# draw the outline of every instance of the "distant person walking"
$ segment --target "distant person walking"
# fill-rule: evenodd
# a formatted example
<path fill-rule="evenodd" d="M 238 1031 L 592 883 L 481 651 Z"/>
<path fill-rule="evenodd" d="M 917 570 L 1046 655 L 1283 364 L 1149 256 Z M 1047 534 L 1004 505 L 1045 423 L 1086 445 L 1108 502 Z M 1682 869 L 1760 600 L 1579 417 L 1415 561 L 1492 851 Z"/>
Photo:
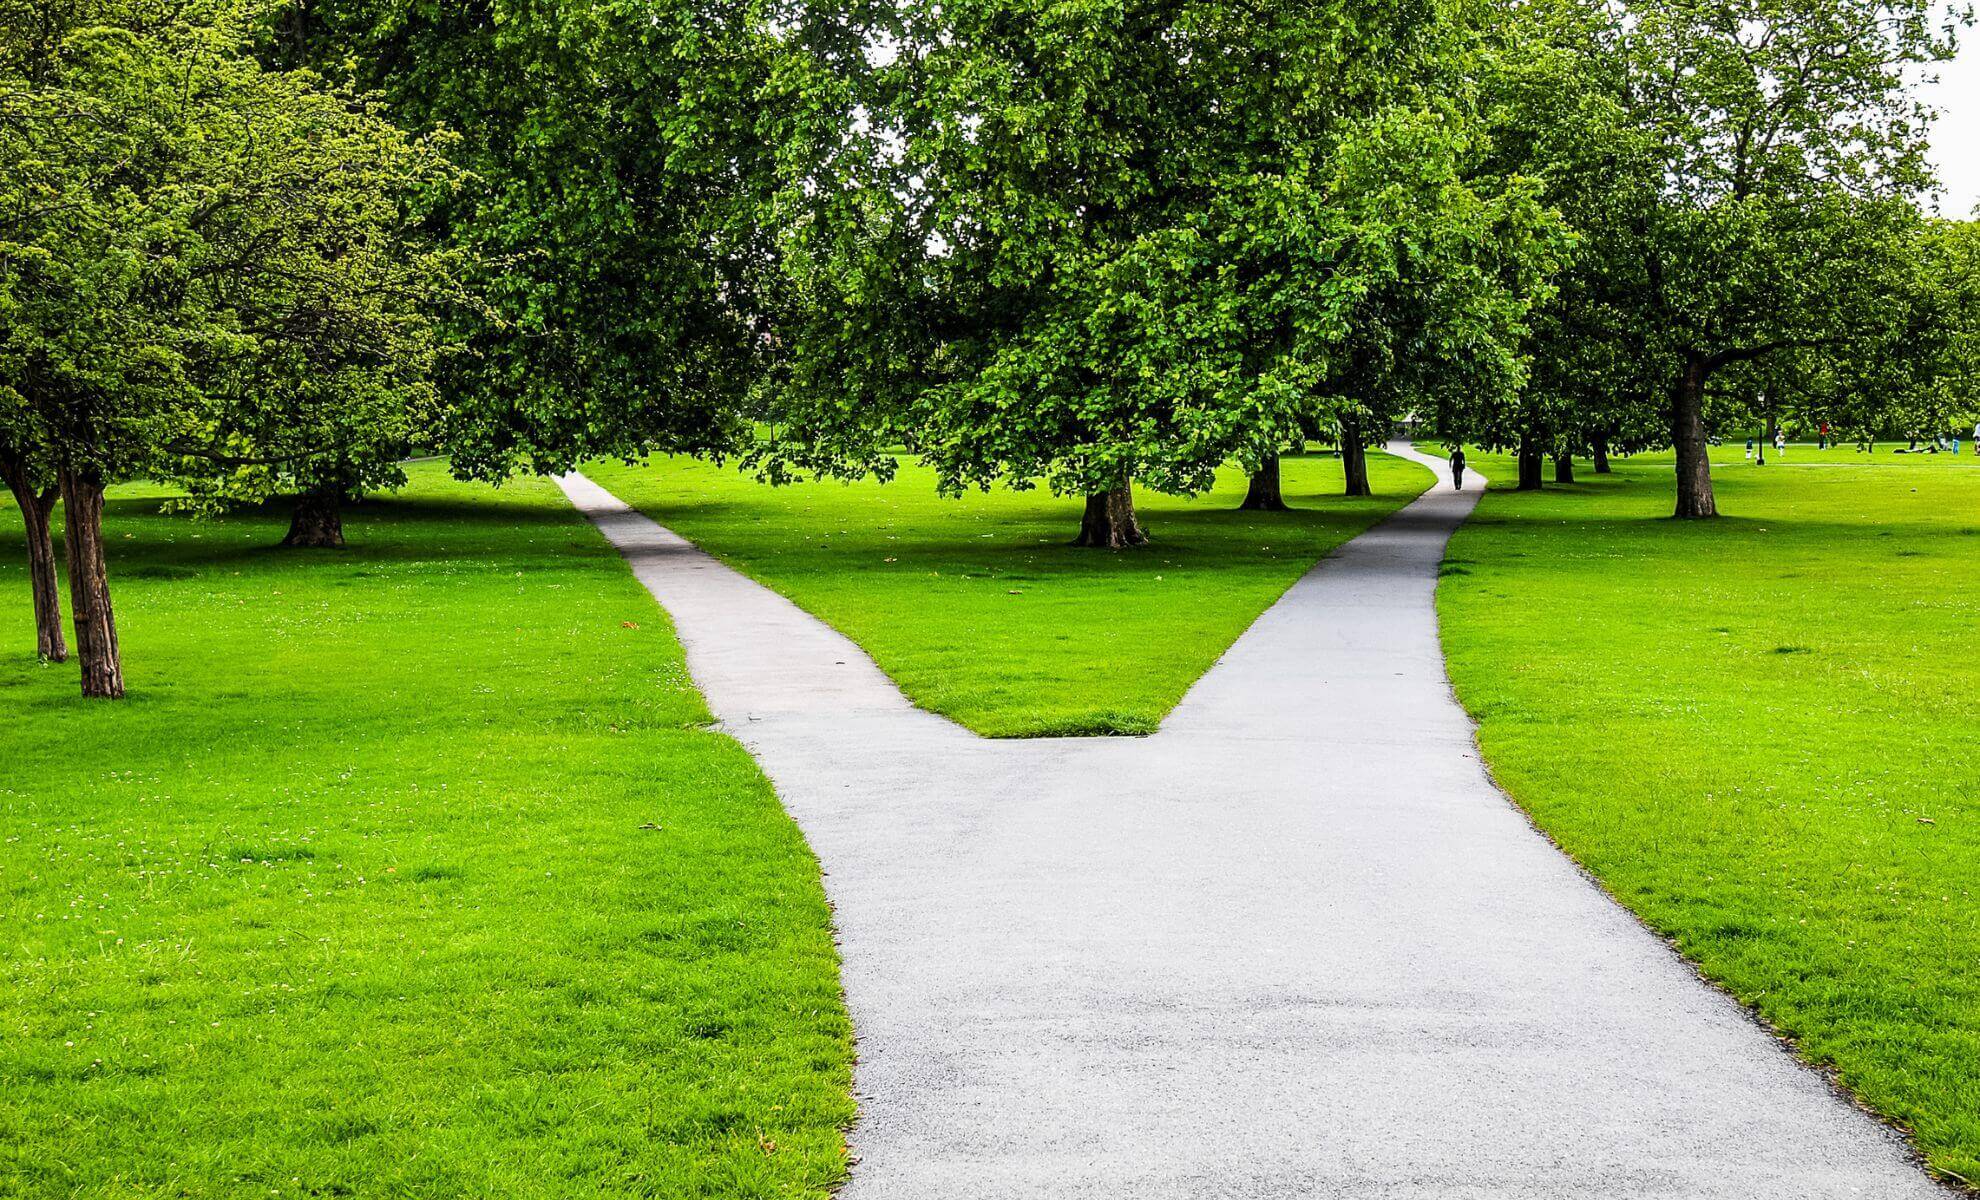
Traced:
<path fill-rule="evenodd" d="M 1774 444 L 1776 451 L 1778 457 L 1784 458 L 1785 448 L 1785 437 L 1784 432 L 1777 431 L 1774 438 Z"/>
<path fill-rule="evenodd" d="M 1449 459 L 1454 488 L 1461 491 L 1463 487 L 1463 476 L 1466 465 L 1466 457 L 1461 447 L 1457 447 L 1452 450 Z"/>
<path fill-rule="evenodd" d="M 1755 459 L 1755 441 L 1751 436 L 1746 440 L 1745 447 L 1745 457 L 1749 462 Z"/>

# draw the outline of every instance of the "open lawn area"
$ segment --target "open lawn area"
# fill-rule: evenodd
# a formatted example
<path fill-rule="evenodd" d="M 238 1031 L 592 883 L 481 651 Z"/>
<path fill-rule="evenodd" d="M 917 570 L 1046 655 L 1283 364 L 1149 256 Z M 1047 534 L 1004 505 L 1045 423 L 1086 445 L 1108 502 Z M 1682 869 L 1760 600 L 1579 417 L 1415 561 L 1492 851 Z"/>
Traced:
<path fill-rule="evenodd" d="M 817 865 L 746 752 L 707 724 L 665 615 L 547 481 L 494 490 L 449 482 L 438 465 L 419 464 L 404 494 L 353 511 L 348 551 L 276 550 L 287 512 L 250 513 L 211 523 L 158 515 L 160 491 L 116 488 L 105 523 L 132 696 L 122 704 L 78 700 L 74 667 L 36 664 L 17 512 L 0 505 L 0 887 L 0 1194 L 15 1196 L 819 1197 L 844 1175 L 852 1049 Z"/>
<path fill-rule="evenodd" d="M 1341 464 L 1329 454 L 1316 453 L 1283 459 L 1284 493 L 1293 513 L 1238 512 L 1245 477 L 1226 469 L 1215 491 L 1190 501 L 1137 489 L 1137 507 L 1154 544 L 1144 551 L 1110 554 L 1072 547 L 1082 502 L 1037 490 L 937 496 L 931 472 L 909 463 L 890 484 L 816 482 L 771 489 L 734 470 L 681 459 L 658 459 L 642 465 L 592 464 L 585 472 L 621 499 L 792 600 L 857 641 L 916 703 L 990 737 L 1148 733 L 1244 629 L 1320 557 L 1411 499 L 1431 481 L 1422 467 L 1374 452 L 1368 457 L 1373 498 L 1343 498 Z"/>
<path fill-rule="evenodd" d="M 667 619 L 602 539 L 545 480 L 488 490 L 418 463 L 407 491 L 353 510 L 347 551 L 278 550 L 286 511 L 202 521 L 159 514 L 160 488 L 119 487 L 105 519 L 132 696 L 121 704 L 77 699 L 73 666 L 34 663 L 17 514 L 0 509 L 0 693 L 0 1195 L 822 1197 L 846 1176 L 852 1049 L 818 865 L 744 749 L 711 729 Z M 1521 495 L 1505 457 L 1473 455 L 1495 486 L 1451 543 L 1437 596 L 1450 671 L 1496 777 L 1535 821 L 1634 911 L 1914 1139 L 1946 1176 L 1980 1180 L 1980 458 L 1790 448 L 1785 460 L 1749 467 L 1737 443 L 1715 451 L 1721 520 L 1673 522 L 1669 455 L 1618 459 L 1615 474 Z M 1140 493 L 1151 549 L 1114 554 L 1069 548 L 1079 502 L 1028 491 L 941 498 L 917 466 L 889 485 L 814 483 L 772 490 L 732 470 L 674 459 L 587 468 L 601 485 L 851 635 L 921 704 L 992 736 L 1145 732 L 1311 562 L 1404 503 L 1430 481 L 1422 467 L 1373 454 L 1374 499 L 1343 500 L 1336 460 L 1319 453 L 1285 460 L 1286 514 L 1237 512 L 1241 476 L 1194 502 Z"/>
<path fill-rule="evenodd" d="M 1614 473 L 1536 494 L 1502 491 L 1515 477 L 1509 459 L 1475 455 L 1495 487 L 1451 544 L 1438 599 L 1450 669 L 1498 780 L 1539 824 L 1622 900 L 1882 1113 L 1908 1127 L 1938 1170 L 1980 1182 L 1980 459 L 1789 448 L 1785 460 L 1754 468 L 1736 443 L 1714 451 L 1720 521 L 1673 522 L 1670 456 L 1619 459 Z"/>

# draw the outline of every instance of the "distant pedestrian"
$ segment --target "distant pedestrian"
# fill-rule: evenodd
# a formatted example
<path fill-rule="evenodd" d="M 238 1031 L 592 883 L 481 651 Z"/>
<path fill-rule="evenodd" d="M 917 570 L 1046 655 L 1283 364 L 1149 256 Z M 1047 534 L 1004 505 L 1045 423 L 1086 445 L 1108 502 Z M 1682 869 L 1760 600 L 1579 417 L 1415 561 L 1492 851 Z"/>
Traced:
<path fill-rule="evenodd" d="M 1750 437 L 1746 440 L 1745 447 L 1745 456 L 1746 460 L 1750 461 L 1754 460 L 1756 444 L 1754 438 Z"/>
<path fill-rule="evenodd" d="M 1462 480 L 1466 465 L 1466 457 L 1461 447 L 1457 447 L 1452 450 L 1449 459 L 1454 488 L 1461 491 L 1463 486 Z"/>
<path fill-rule="evenodd" d="M 1828 448 L 1830 440 L 1830 426 L 1828 422 L 1824 421 L 1819 425 L 1818 450 Z"/>

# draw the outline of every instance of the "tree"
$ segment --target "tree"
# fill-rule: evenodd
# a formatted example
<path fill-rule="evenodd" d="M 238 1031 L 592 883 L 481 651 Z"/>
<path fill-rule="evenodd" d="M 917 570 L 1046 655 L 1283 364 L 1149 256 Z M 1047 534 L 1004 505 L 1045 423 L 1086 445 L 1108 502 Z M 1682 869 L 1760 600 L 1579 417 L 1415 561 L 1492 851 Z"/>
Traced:
<path fill-rule="evenodd" d="M 1905 256 L 1920 217 L 1911 202 L 1928 183 L 1922 160 L 1929 115 L 1906 87 L 1905 71 L 1950 54 L 1950 36 L 1932 29 L 1932 6 L 1912 0 L 1798 0 L 1786 5 L 1748 0 L 1637 0 L 1623 7 L 1572 3 L 1507 6 L 1507 19 L 1526 29 L 1500 75 L 1502 143 L 1549 180 L 1548 195 L 1581 236 L 1552 317 L 1536 322 L 1538 376 L 1568 377 L 1591 339 L 1608 339 L 1607 360 L 1648 365 L 1677 456 L 1677 516 L 1708 517 L 1717 513 L 1706 452 L 1708 391 L 1728 370 L 1793 351 L 1832 363 L 1872 361 L 1891 350 L 1900 332 L 1891 315 L 1907 289 Z"/>
<path fill-rule="evenodd" d="M 1980 407 L 1980 224 L 1936 219 L 1917 226 L 1905 250 L 1909 270 L 1894 289 L 1881 316 L 1885 333 L 1878 353 L 1834 361 L 1826 356 L 1786 355 L 1782 367 L 1753 385 L 1769 388 L 1768 419 L 1785 414 L 1806 424 L 1827 420 L 1867 442 L 1891 432 L 1906 437 L 1939 437 L 1950 431 L 1970 433 Z"/>
<path fill-rule="evenodd" d="M 1273 512 L 1290 511 L 1283 497 L 1279 454 L 1275 453 L 1265 457 L 1249 474 L 1246 494 L 1239 506 L 1241 510 Z"/>
<path fill-rule="evenodd" d="M 253 13 L 223 4 L 161 11 L 116 0 L 86 6 L 53 0 L 14 0 L 0 8 L 0 156 L 17 166 L 0 180 L 0 428 L 31 474 L 60 482 L 76 648 L 84 696 L 121 697 L 124 684 L 101 529 L 106 485 L 141 472 L 184 473 L 188 459 L 233 466 L 233 448 L 252 443 L 253 424 L 231 427 L 215 415 L 252 408 L 251 393 L 282 381 L 301 391 L 318 385 L 292 373 L 322 369 L 395 375 L 405 365 L 383 361 L 402 341 L 330 361 L 310 357 L 332 343 L 355 347 L 364 335 L 330 337 L 305 328 L 318 315 L 335 324 L 372 311 L 412 327 L 424 320 L 417 304 L 397 304 L 363 265 L 376 253 L 393 253 L 403 191 L 428 185 L 427 156 L 374 113 L 306 74 L 265 72 L 247 52 Z"/>
<path fill-rule="evenodd" d="M 1532 248 L 1546 222 L 1523 184 L 1469 179 L 1479 145 L 1464 93 L 1460 28 L 1445 8 L 1428 3 L 1372 23 L 1350 5 L 1263 8 L 1217 0 L 1119 7 L 971 0 L 904 7 L 899 56 L 863 136 L 859 237 L 813 224 L 817 251 L 791 256 L 850 303 L 842 337 L 799 340 L 794 359 L 821 361 L 776 396 L 780 426 L 833 431 L 802 446 L 803 465 L 829 464 L 834 447 L 865 466 L 860 447 L 895 441 L 925 458 L 947 491 L 1006 481 L 1087 497 L 1078 544 L 1120 548 L 1146 539 L 1132 509 L 1132 484 L 1198 493 L 1232 457 L 1260 472 L 1255 504 L 1272 504 L 1271 462 L 1323 418 L 1343 425 L 1352 488 L 1361 449 L 1407 407 L 1474 379 L 1516 381 L 1519 323 L 1538 273 Z M 926 338 L 903 337 L 886 313 L 915 313 Z M 866 397 L 868 422 L 841 421 Z M 774 446 L 758 453 L 773 466 L 788 459 Z"/>
<path fill-rule="evenodd" d="M 158 415 L 179 379 L 170 331 L 172 280 L 184 272 L 175 230 L 198 210 L 191 183 L 174 169 L 184 160 L 185 130 L 174 120 L 182 106 L 166 100 L 177 77 L 166 65 L 167 47 L 106 21 L 110 14 L 26 3 L 0 7 L 0 157 L 16 166 L 0 179 L 0 264 L 0 377 L 5 380 L 10 448 L 18 471 L 56 480 L 66 509 L 64 523 L 75 634 L 85 696 L 118 696 L 123 687 L 100 534 L 103 488 L 110 474 L 137 461 L 158 440 Z"/>
<path fill-rule="evenodd" d="M 22 517 L 28 553 L 30 586 L 36 626 L 37 655 L 46 662 L 65 662 L 67 651 L 63 630 L 55 554 L 50 531 L 50 517 L 59 492 L 57 485 L 36 467 L 28 454 L 10 444 L 0 444 L 0 477 L 4 477 Z M 0 415 L 0 427 L 14 425 L 18 430 L 21 414 Z"/>
<path fill-rule="evenodd" d="M 499 479 L 513 472 L 566 470 L 587 457 L 679 452 L 719 455 L 747 447 L 751 398 L 789 342 L 793 304 L 777 262 L 779 223 L 793 216 L 786 184 L 836 152 L 852 117 L 833 66 L 856 71 L 861 48 L 839 36 L 840 12 L 709 0 L 663 0 L 639 5 L 549 4 L 435 6 L 410 0 L 325 0 L 285 11 L 272 31 L 269 52 L 279 62 L 309 64 L 383 96 L 395 118 L 412 128 L 453 130 L 450 152 L 468 179 L 426 213 L 448 245 L 469 255 L 462 269 L 479 306 L 456 310 L 450 331 L 466 351 L 446 358 L 440 384 L 445 426 L 438 442 L 462 477 Z"/>
<path fill-rule="evenodd" d="M 233 205 L 203 234 L 207 256 L 226 265 L 224 301 L 235 314 L 224 337 L 201 347 L 191 368 L 202 384 L 187 407 L 185 432 L 164 448 L 163 470 L 187 489 L 190 506 L 204 508 L 284 494 L 296 495 L 287 546 L 342 546 L 341 504 L 364 491 L 403 484 L 402 459 L 436 439 L 442 420 L 433 380 L 445 348 L 435 317 L 468 306 L 454 279 L 460 256 L 436 252 L 402 216 L 401 205 L 416 188 L 443 195 L 458 179 L 431 143 L 408 139 L 377 118 L 329 93 L 289 108 L 293 123 L 283 136 L 245 148 L 261 158 L 235 164 L 256 190 L 256 202 Z"/>

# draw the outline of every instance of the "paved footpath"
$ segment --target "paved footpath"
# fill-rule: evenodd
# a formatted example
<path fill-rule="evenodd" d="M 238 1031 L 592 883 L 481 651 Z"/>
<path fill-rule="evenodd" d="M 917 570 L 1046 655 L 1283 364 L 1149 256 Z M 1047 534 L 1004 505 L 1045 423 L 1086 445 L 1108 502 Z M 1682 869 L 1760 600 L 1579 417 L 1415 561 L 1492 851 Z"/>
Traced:
<path fill-rule="evenodd" d="M 858 1037 L 856 1165 L 843 1200 L 1208 1200 L 1724 1197 L 1730 1200 L 1942 1197 L 1891 1133 L 1847 1104 L 1587 880 L 1504 799 L 1478 765 L 1470 723 L 1449 692 L 1431 603 L 1443 545 L 1477 498 L 1452 491 L 1442 465 L 1395 444 L 1390 450 L 1438 469 L 1439 486 L 1317 565 L 1247 631 L 1150 738 L 991 741 L 918 709 L 849 640 L 573 475 L 561 480 L 674 618 L 694 676 L 723 725 L 754 752 L 823 863 L 843 952 L 845 988 Z"/>

